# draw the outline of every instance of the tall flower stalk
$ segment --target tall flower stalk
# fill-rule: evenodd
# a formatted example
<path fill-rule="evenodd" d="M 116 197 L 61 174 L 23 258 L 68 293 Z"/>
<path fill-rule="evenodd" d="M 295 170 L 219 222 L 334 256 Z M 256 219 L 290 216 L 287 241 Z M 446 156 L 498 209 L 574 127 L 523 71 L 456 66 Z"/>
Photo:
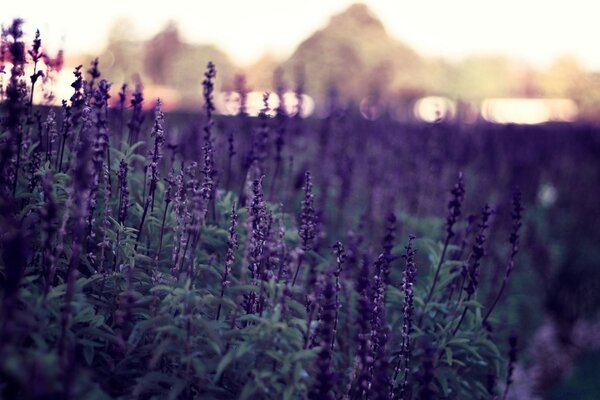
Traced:
<path fill-rule="evenodd" d="M 424 315 L 427 310 L 427 306 L 433 295 L 447 250 L 451 240 L 455 236 L 454 227 L 461 214 L 461 209 L 465 193 L 464 178 L 462 172 L 459 172 L 458 180 L 451 191 L 452 198 L 448 204 L 448 214 L 446 222 L 446 236 L 440 256 L 435 270 L 435 274 L 429 291 L 423 305 L 423 312 L 419 320 L 419 326 L 421 323 Z"/>
<path fill-rule="evenodd" d="M 333 352 L 330 346 L 334 339 L 335 329 L 336 302 L 335 297 L 337 292 L 334 286 L 331 271 L 325 273 L 325 279 L 321 302 L 322 302 L 320 317 L 320 322 L 318 332 L 320 349 L 317 356 L 316 365 L 317 371 L 315 379 L 315 384 L 312 389 L 310 398 L 318 400 L 335 400 L 334 390 L 336 381 L 336 374 L 333 369 L 332 364 Z"/>
<path fill-rule="evenodd" d="M 238 216 L 235 202 L 232 206 L 230 221 L 230 225 L 228 231 L 229 235 L 227 245 L 227 250 L 224 269 L 221 282 L 221 287 L 220 298 L 222 301 L 226 289 L 230 284 L 228 278 L 235 260 L 235 256 L 238 246 L 238 237 L 237 232 Z M 217 311 L 215 319 L 219 321 L 222 305 L 220 301 Z"/>
<path fill-rule="evenodd" d="M 488 309 L 483 319 L 482 323 L 486 323 L 488 319 L 501 297 L 508 284 L 510 276 L 515 266 L 515 258 L 519 249 L 520 231 L 522 224 L 522 218 L 523 208 L 521 198 L 521 193 L 517 188 L 513 194 L 512 202 L 513 208 L 511 215 L 513 224 L 509 239 L 510 247 L 510 255 L 505 270 L 505 274 L 500 288 L 497 295 Z"/>
<path fill-rule="evenodd" d="M 147 216 L 148 210 L 153 211 L 155 194 L 157 185 L 159 178 L 158 164 L 162 156 L 162 150 L 165 140 L 163 125 L 164 121 L 164 115 L 161 110 L 161 104 L 160 99 L 157 99 L 155 110 L 155 114 L 154 123 L 151 135 L 154 139 L 154 145 L 150 153 L 150 162 L 146 169 L 150 175 L 150 181 L 148 194 L 146 198 L 142 215 L 136 238 L 135 247 L 134 247 L 136 251 L 143 231 L 144 224 Z"/>
<path fill-rule="evenodd" d="M 250 275 L 250 284 L 257 285 L 260 275 L 260 269 L 266 242 L 267 234 L 267 214 L 262 187 L 262 178 L 256 178 L 252 184 L 252 197 L 249 209 L 250 226 L 251 226 L 249 242 L 247 243 L 248 249 L 248 271 Z M 255 292 L 251 291 L 245 295 L 245 309 L 248 314 L 254 313 L 257 309 L 258 302 L 257 297 Z"/>
<path fill-rule="evenodd" d="M 403 257 L 405 261 L 405 267 L 402 288 L 404 295 L 402 338 L 400 350 L 393 377 L 393 382 L 396 382 L 401 369 L 403 373 L 403 378 L 397 388 L 395 388 L 390 397 L 394 398 L 405 399 L 408 391 L 408 382 L 410 375 L 411 347 L 412 349 L 411 337 L 413 326 L 414 302 L 414 286 L 417 272 L 416 265 L 414 261 L 415 251 L 413 248 L 414 235 L 410 235 Z M 397 393 L 397 398 L 394 394 Z"/>
<path fill-rule="evenodd" d="M 302 251 L 298 257 L 297 265 L 293 280 L 292 281 L 292 287 L 294 286 L 301 268 L 305 253 L 312 249 L 316 228 L 316 216 L 314 206 L 314 195 L 312 192 L 313 187 L 311 174 L 307 171 L 305 174 L 304 193 L 304 198 L 301 205 L 301 210 L 299 218 L 299 235 L 301 239 L 301 249 Z"/>
<path fill-rule="evenodd" d="M 358 293 L 357 308 L 357 316 L 356 323 L 358 330 L 356 339 L 357 343 L 357 350 L 354 361 L 353 369 L 351 374 L 348 395 L 353 399 L 362 399 L 367 395 L 370 385 L 370 372 L 373 358 L 372 353 L 371 328 L 370 324 L 372 313 L 372 306 L 370 296 L 370 273 L 369 271 L 371 263 L 365 255 L 362 261 L 362 265 L 358 277 L 356 288 Z"/>

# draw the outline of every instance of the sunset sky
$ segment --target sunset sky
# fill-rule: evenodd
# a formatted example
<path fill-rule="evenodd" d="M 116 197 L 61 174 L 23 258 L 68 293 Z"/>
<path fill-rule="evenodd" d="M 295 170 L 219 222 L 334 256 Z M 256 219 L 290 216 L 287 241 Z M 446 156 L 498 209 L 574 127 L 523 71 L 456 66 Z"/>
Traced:
<path fill-rule="evenodd" d="M 224 0 L 206 1 L 172 0 L 164 2 L 152 2 L 137 0 L 105 0 L 97 3 L 68 0 L 7 2 L 0 7 L 3 24 L 8 24 L 13 17 L 21 16 L 27 23 L 25 30 L 29 32 L 39 28 L 46 43 L 51 48 L 58 48 L 62 42 L 67 53 L 98 53 L 105 43 L 107 32 L 118 17 L 125 16 L 134 21 L 134 30 L 139 38 L 148 38 L 161 29 L 169 19 L 178 23 L 186 40 L 199 43 L 214 43 L 228 53 L 239 64 L 251 63 L 267 52 L 280 57 L 287 57 L 303 39 L 326 24 L 331 15 L 341 12 L 354 2 L 345 0 L 306 0 L 302 1 L 276 0 Z M 364 0 L 365 4 L 381 19 L 391 35 L 406 42 L 424 55 L 436 55 L 457 59 L 473 54 L 505 53 L 543 67 L 560 55 L 566 54 L 576 56 L 586 68 L 600 71 L 600 22 L 600 2 L 592 0 L 549 1 L 535 0 L 422 0 L 418 1 Z"/>

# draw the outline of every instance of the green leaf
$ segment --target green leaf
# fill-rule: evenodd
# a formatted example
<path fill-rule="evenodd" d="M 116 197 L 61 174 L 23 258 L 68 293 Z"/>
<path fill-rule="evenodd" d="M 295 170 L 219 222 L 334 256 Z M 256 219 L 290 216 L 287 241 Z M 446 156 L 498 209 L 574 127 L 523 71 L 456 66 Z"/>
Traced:
<path fill-rule="evenodd" d="M 246 354 L 251 348 L 250 344 L 246 342 L 242 342 L 238 347 L 232 349 L 225 354 L 221 359 L 217 367 L 216 373 L 213 379 L 213 383 L 216 383 L 220 378 L 222 374 L 229 365 L 235 360 L 240 358 Z"/>
<path fill-rule="evenodd" d="M 499 350 L 495 344 L 491 341 L 487 339 L 483 338 L 479 340 L 480 343 L 492 351 L 497 357 L 501 357 L 500 351 Z"/>
<path fill-rule="evenodd" d="M 450 347 L 446 347 L 445 350 L 446 361 L 449 366 L 452 366 L 453 357 L 453 353 L 451 348 Z"/>
<path fill-rule="evenodd" d="M 87 346 L 83 348 L 83 352 L 84 358 L 88 366 L 90 366 L 92 365 L 95 353 L 95 352 L 94 348 L 90 346 Z"/>

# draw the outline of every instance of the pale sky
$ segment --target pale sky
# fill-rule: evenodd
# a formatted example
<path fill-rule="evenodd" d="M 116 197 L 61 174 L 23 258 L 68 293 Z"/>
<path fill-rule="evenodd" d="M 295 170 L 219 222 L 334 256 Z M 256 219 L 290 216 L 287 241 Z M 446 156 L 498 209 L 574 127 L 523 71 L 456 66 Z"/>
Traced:
<path fill-rule="evenodd" d="M 267 52 L 280 57 L 288 57 L 298 44 L 316 30 L 325 26 L 331 15 L 341 12 L 355 1 L 344 0 L 172 0 L 162 1 L 124 0 L 102 0 L 97 2 L 66 0 L 52 0 L 6 1 L 0 7 L 0 20 L 5 26 L 14 17 L 20 16 L 26 20 L 25 31 L 32 32 L 39 27 L 44 42 L 55 50 L 63 40 L 66 53 L 99 53 L 105 42 L 107 32 L 117 17 L 126 16 L 135 21 L 135 30 L 140 38 L 148 38 L 161 29 L 169 19 L 176 20 L 185 39 L 191 42 L 213 43 L 227 52 L 234 61 L 241 64 L 251 63 Z M 585 67 L 600 71 L 600 0 L 364 0 L 375 15 L 380 18 L 392 36 L 405 42 L 425 56 L 439 55 L 454 60 L 473 54 L 508 54 L 542 67 L 549 65 L 557 57 L 564 54 L 576 56 Z"/>

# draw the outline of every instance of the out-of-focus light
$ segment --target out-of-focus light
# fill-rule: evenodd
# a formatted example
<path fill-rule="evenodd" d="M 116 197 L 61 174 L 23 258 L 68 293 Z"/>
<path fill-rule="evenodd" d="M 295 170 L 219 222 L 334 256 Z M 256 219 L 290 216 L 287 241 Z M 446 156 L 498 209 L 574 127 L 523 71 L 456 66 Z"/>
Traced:
<path fill-rule="evenodd" d="M 456 107 L 454 102 L 446 97 L 436 96 L 428 96 L 420 99 L 415 103 L 414 112 L 415 117 L 422 121 L 431 123 L 443 120 L 449 120 L 453 119 L 456 113 Z"/>
<path fill-rule="evenodd" d="M 216 94 L 215 105 L 218 113 L 225 115 L 237 115 L 241 112 L 242 100 L 241 94 L 234 91 L 224 92 Z M 249 92 L 246 97 L 246 113 L 251 116 L 258 116 L 261 110 L 265 107 L 263 98 L 264 94 L 263 92 Z M 270 93 L 267 104 L 269 110 L 267 113 L 270 117 L 275 114 L 275 109 L 280 105 L 279 97 L 274 93 Z"/>
<path fill-rule="evenodd" d="M 241 106 L 241 98 L 240 94 L 234 91 L 228 92 L 220 92 L 216 94 L 215 99 L 215 104 L 216 110 L 219 114 L 224 115 L 230 115 L 230 116 L 239 114 Z"/>
<path fill-rule="evenodd" d="M 315 109 L 315 102 L 312 97 L 305 94 L 301 95 L 300 100 L 297 94 L 293 92 L 286 92 L 283 96 L 284 106 L 288 116 L 294 116 L 298 114 L 299 104 L 301 109 L 300 116 L 302 118 L 306 118 L 312 115 Z"/>
<path fill-rule="evenodd" d="M 37 83 L 36 83 L 33 102 L 37 105 L 47 105 L 60 106 L 63 99 L 69 99 L 73 93 L 73 89 L 70 84 L 74 81 L 73 73 L 64 68 L 57 72 L 52 72 L 51 77 L 49 82 L 45 83 L 43 78 L 39 78 Z M 26 70 L 26 76 L 29 76 L 33 71 Z M 50 100 L 45 96 L 51 94 L 53 98 Z M 46 72 L 45 67 L 42 71 Z"/>
<path fill-rule="evenodd" d="M 258 116 L 261 111 L 265 108 L 264 99 L 263 101 L 264 92 L 255 92 L 257 91 L 248 93 L 246 101 L 246 111 L 248 115 L 253 116 Z M 268 109 L 267 115 L 271 116 L 275 116 L 275 109 L 279 106 L 280 102 L 279 98 L 277 94 L 271 92 L 268 99 L 267 103 Z"/>
<path fill-rule="evenodd" d="M 488 99 L 483 102 L 481 108 L 481 114 L 484 119 L 490 122 L 504 124 L 510 123 L 523 124 L 538 124 L 552 121 L 567 122 L 571 122 L 577 120 L 578 108 L 574 101 L 570 99 L 536 99 L 514 98 L 504 98 L 500 99 Z"/>
<path fill-rule="evenodd" d="M 371 96 L 363 98 L 359 104 L 359 108 L 360 112 L 365 119 L 372 121 L 378 119 L 382 115 L 384 108 L 380 103 L 377 98 Z"/>
<path fill-rule="evenodd" d="M 223 115 L 238 115 L 241 110 L 241 95 L 235 91 L 218 93 L 215 97 L 215 103 L 217 112 Z M 264 107 L 263 92 L 248 92 L 246 99 L 246 113 L 250 116 L 258 116 L 261 111 Z M 284 93 L 284 105 L 288 114 L 292 116 L 296 114 L 298 110 L 298 100 L 295 93 Z M 302 117 L 310 116 L 314 109 L 314 101 L 308 95 L 302 95 Z M 271 92 L 267 102 L 269 110 L 266 115 L 274 116 L 276 111 L 280 104 L 279 96 L 275 93 Z"/>
<path fill-rule="evenodd" d="M 142 107 L 147 110 L 151 110 L 155 107 L 157 99 L 160 99 L 161 103 L 161 111 L 173 111 L 179 109 L 183 106 L 181 97 L 178 91 L 169 87 L 160 85 L 149 85 L 144 87 L 144 96 L 145 100 Z"/>
<path fill-rule="evenodd" d="M 551 207 L 557 201 L 558 195 L 557 189 L 551 184 L 547 183 L 541 185 L 539 189 L 537 194 L 538 200 L 543 207 Z"/>

